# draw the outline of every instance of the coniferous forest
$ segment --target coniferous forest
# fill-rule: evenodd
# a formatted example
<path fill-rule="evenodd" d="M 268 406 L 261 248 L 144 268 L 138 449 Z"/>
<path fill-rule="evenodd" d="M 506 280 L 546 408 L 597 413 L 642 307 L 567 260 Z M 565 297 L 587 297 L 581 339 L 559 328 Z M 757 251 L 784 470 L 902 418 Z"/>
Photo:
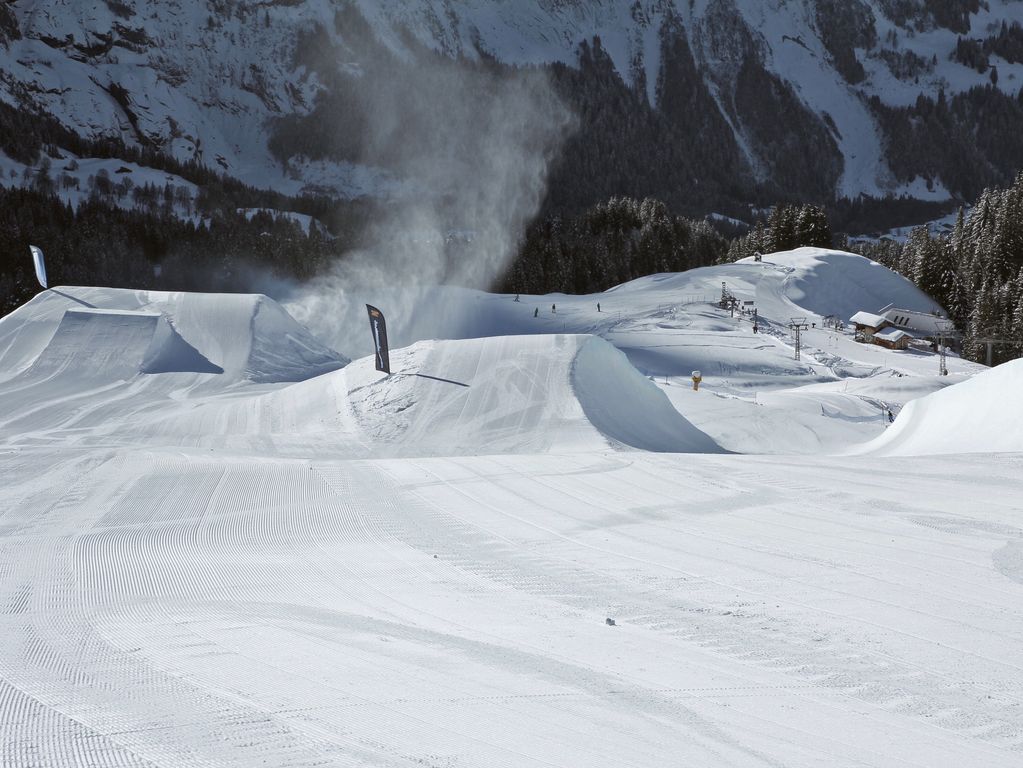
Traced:
<path fill-rule="evenodd" d="M 596 292 L 644 275 L 684 270 L 802 246 L 837 247 L 858 252 L 904 275 L 946 308 L 963 338 L 964 355 L 983 362 L 986 347 L 978 339 L 995 338 L 1013 342 L 994 347 L 995 363 L 1023 355 L 1023 177 L 1021 173 L 1009 187 L 985 189 L 967 215 L 961 211 L 951 233 L 935 237 L 924 227 L 915 228 L 904 244 L 890 239 L 852 243 L 833 233 L 827 211 L 816 205 L 777 205 L 748 231 L 737 235 L 729 226 L 673 215 L 662 201 L 614 197 L 575 216 L 550 215 L 534 221 L 521 240 L 516 258 L 494 289 L 527 294 Z M 348 226 L 332 236 L 312 227 L 307 234 L 294 222 L 262 212 L 249 219 L 216 211 L 200 224 L 187 222 L 159 210 L 124 210 L 106 203 L 98 193 L 74 210 L 45 189 L 0 189 L 0 248 L 7 265 L 0 273 L 0 313 L 10 312 L 38 291 L 28 255 L 28 244 L 44 243 L 51 279 L 56 282 L 174 290 L 274 291 L 275 286 L 312 279 L 359 244 L 358 220 L 367 212 L 350 211 Z"/>
<path fill-rule="evenodd" d="M 859 246 L 856 250 L 913 280 L 918 286 L 946 308 L 962 336 L 964 355 L 979 362 L 985 361 L 985 346 L 979 339 L 994 338 L 1011 342 L 994 346 L 993 362 L 997 363 L 1023 356 L 1023 176 L 1022 172 L 1009 187 L 985 189 L 967 216 L 960 210 L 953 231 L 946 236 L 934 237 L 925 226 L 915 229 L 904 244 L 885 240 L 875 244 Z"/>

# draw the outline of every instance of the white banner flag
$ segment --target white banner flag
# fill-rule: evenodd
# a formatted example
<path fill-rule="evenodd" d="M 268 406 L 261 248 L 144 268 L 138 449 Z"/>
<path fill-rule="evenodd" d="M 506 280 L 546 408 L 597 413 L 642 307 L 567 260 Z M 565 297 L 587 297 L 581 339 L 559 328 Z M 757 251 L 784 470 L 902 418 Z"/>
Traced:
<path fill-rule="evenodd" d="M 44 288 L 48 288 L 43 252 L 39 247 L 30 245 L 30 249 L 33 259 L 35 268 L 36 276 L 40 284 Z"/>

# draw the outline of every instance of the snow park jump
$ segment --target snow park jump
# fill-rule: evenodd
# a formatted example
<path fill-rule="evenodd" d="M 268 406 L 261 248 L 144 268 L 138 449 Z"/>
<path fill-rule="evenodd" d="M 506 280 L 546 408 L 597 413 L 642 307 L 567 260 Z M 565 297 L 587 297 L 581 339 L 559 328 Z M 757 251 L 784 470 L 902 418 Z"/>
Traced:
<path fill-rule="evenodd" d="M 61 0 L 0 1 L 0 768 L 1023 768 L 1023 360 L 1023 0 L 558 0 Z"/>
<path fill-rule="evenodd" d="M 593 296 L 491 294 L 459 288 L 432 288 L 412 307 L 389 302 L 390 339 L 359 326 L 333 336 L 295 321 L 305 308 L 259 295 L 183 293 L 61 286 L 41 293 L 0 320 L 0 757 L 2 765 L 402 765 L 412 761 L 474 765 L 1017 765 L 1020 751 L 1021 619 L 1014 607 L 1023 589 L 1019 410 L 1023 369 L 1014 362 L 991 370 L 949 354 L 947 377 L 922 343 L 899 351 L 856 342 L 852 327 L 823 318 L 888 305 L 926 308 L 931 301 L 902 278 L 854 254 L 802 248 L 743 262 L 644 278 Z M 721 282 L 757 315 L 717 307 Z M 798 361 L 787 326 L 794 315 L 807 318 Z M 352 361 L 332 347 L 364 345 Z M 533 311 L 556 302 L 557 315 Z"/>

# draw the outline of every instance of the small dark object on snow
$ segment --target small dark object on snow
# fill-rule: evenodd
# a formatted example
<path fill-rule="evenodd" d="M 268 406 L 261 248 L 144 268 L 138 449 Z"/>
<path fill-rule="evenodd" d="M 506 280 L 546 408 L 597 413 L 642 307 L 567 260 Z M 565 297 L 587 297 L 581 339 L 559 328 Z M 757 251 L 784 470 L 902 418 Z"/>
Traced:
<path fill-rule="evenodd" d="M 435 554 L 433 557 L 435 558 L 433 559 L 438 559 L 438 555 Z"/>
<path fill-rule="evenodd" d="M 534 317 L 537 317 L 538 315 L 538 309 L 537 307 L 534 311 Z"/>
<path fill-rule="evenodd" d="M 609 626 L 616 626 L 616 621 L 612 618 L 606 618 L 606 624 Z"/>

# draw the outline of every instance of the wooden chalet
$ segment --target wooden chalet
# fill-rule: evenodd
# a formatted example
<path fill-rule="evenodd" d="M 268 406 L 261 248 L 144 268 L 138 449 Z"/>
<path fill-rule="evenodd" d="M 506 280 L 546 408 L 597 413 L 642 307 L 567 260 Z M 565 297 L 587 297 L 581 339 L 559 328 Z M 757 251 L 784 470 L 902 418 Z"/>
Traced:
<path fill-rule="evenodd" d="M 947 344 L 956 337 L 950 322 L 944 316 L 896 308 L 890 305 L 877 313 L 862 311 L 858 312 L 849 319 L 854 326 L 856 341 L 875 344 L 891 349 L 906 349 L 914 339 L 926 340 L 936 345 L 939 339 L 944 339 Z"/>
<path fill-rule="evenodd" d="M 904 331 L 893 327 L 886 327 L 879 331 L 873 332 L 872 337 L 873 343 L 889 349 L 893 349 L 902 350 L 907 348 L 912 340 L 912 336 Z"/>
<path fill-rule="evenodd" d="M 892 325 L 884 316 L 863 311 L 859 311 L 850 318 L 850 322 L 854 325 L 856 341 L 867 343 L 873 343 L 874 334 L 883 329 Z"/>

